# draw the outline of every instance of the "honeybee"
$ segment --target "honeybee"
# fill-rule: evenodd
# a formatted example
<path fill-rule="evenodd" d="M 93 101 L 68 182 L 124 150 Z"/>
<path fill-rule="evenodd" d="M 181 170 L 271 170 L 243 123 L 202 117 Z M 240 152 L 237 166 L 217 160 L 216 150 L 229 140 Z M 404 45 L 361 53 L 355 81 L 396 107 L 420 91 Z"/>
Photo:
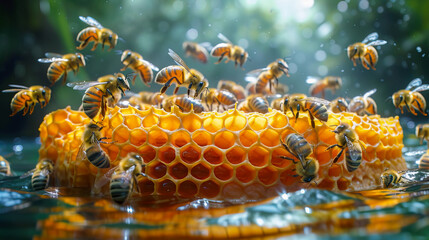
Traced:
<path fill-rule="evenodd" d="M 11 89 L 4 90 L 1 92 L 17 92 L 12 99 L 11 104 L 11 108 L 12 112 L 10 116 L 14 116 L 19 111 L 23 110 L 23 116 L 27 114 L 27 113 L 32 114 L 34 108 L 37 103 L 40 103 L 42 109 L 44 107 L 49 103 L 51 96 L 51 89 L 47 87 L 43 86 L 35 85 L 36 86 L 27 87 L 19 85 L 15 85 L 11 84 L 10 87 L 14 87 Z"/>
<path fill-rule="evenodd" d="M 315 128 L 314 118 L 316 118 L 320 121 L 326 122 L 329 117 L 328 109 L 327 106 L 331 103 L 323 99 L 312 97 L 308 97 L 304 94 L 296 93 L 298 94 L 292 94 L 288 96 L 284 97 L 283 108 L 285 115 L 289 109 L 296 120 L 299 118 L 299 111 L 308 111 L 312 127 Z"/>
<path fill-rule="evenodd" d="M 38 61 L 42 63 L 51 63 L 48 69 L 47 73 L 47 77 L 53 86 L 62 76 L 63 78 L 63 85 L 67 79 L 67 74 L 69 71 L 73 71 L 75 75 L 78 73 L 80 67 L 82 67 L 86 65 L 84 56 L 80 53 L 74 53 L 62 55 L 54 53 L 45 53 L 46 58 L 39 58 Z"/>
<path fill-rule="evenodd" d="M 100 143 L 109 144 L 101 140 L 108 139 L 105 137 L 101 137 L 101 131 L 103 127 L 101 127 L 96 124 L 92 123 L 88 123 L 85 127 L 82 138 L 82 143 L 79 149 L 77 157 L 78 160 L 82 160 L 86 159 L 97 168 L 110 168 L 110 159 L 106 152 L 101 148 Z"/>
<path fill-rule="evenodd" d="M 372 115 L 377 114 L 377 107 L 376 103 L 370 96 L 374 94 L 377 90 L 378 89 L 372 89 L 364 94 L 363 96 L 357 96 L 352 99 L 349 104 L 349 111 L 357 113 L 357 115 L 361 116 L 366 115 Z"/>
<path fill-rule="evenodd" d="M 213 105 L 214 103 L 218 105 L 218 110 L 221 105 L 223 106 L 224 110 L 228 109 L 228 106 L 234 105 L 237 101 L 235 95 L 228 91 L 224 90 L 219 90 L 212 88 L 210 88 L 204 98 L 205 102 L 209 108 L 209 110 L 213 110 Z"/>
<path fill-rule="evenodd" d="M 270 106 L 272 109 L 281 110 L 282 110 L 282 107 L 284 103 L 285 98 L 289 96 L 287 95 L 282 96 L 284 97 L 275 98 L 275 99 L 271 101 Z"/>
<path fill-rule="evenodd" d="M 248 96 L 245 101 L 241 102 L 237 108 L 239 110 L 246 112 L 255 112 L 264 113 L 262 114 L 268 113 L 268 109 L 269 105 L 267 100 L 261 95 L 250 95 L 252 96 Z"/>
<path fill-rule="evenodd" d="M 281 138 L 281 143 L 286 150 L 299 160 L 301 164 L 297 164 L 295 160 L 286 156 L 280 156 L 281 158 L 293 161 L 296 167 L 296 172 L 301 178 L 303 182 L 310 182 L 318 176 L 319 164 L 313 157 L 309 157 L 313 152 L 311 145 L 307 142 L 305 138 L 300 135 L 295 133 L 292 133 L 287 136 L 285 143 Z"/>
<path fill-rule="evenodd" d="M 356 66 L 356 59 L 360 59 L 362 66 L 368 70 L 371 68 L 375 71 L 375 66 L 378 60 L 378 55 L 377 51 L 374 46 L 384 45 L 388 42 L 384 40 L 378 40 L 378 33 L 375 32 L 368 35 L 362 42 L 358 42 L 348 46 L 347 51 L 348 58 L 353 61 L 353 65 Z"/>
<path fill-rule="evenodd" d="M 130 97 L 129 100 L 130 104 L 135 106 L 141 104 L 141 103 L 156 106 L 160 106 L 165 96 L 160 94 L 159 92 L 149 92 L 143 91 Z"/>
<path fill-rule="evenodd" d="M 402 175 L 396 171 L 391 169 L 389 170 L 385 170 L 382 174 L 380 178 L 381 182 L 382 182 L 383 188 L 388 188 L 396 186 L 400 183 L 402 182 Z"/>
<path fill-rule="evenodd" d="M 245 99 L 247 95 L 245 89 L 240 85 L 233 81 L 225 80 L 220 80 L 218 83 L 217 89 L 220 90 L 226 90 L 234 94 L 237 100 L 243 100 Z"/>
<path fill-rule="evenodd" d="M 0 154 L 0 175 L 4 175 L 8 176 L 12 175 L 10 165 L 8 161 L 2 156 Z"/>
<path fill-rule="evenodd" d="M 104 51 L 104 45 L 110 46 L 109 50 L 113 49 L 117 45 L 118 35 L 113 32 L 109 29 L 105 28 L 97 21 L 93 18 L 88 16 L 88 17 L 79 16 L 80 20 L 91 26 L 86 28 L 79 32 L 76 40 L 81 44 L 76 49 L 81 50 L 87 46 L 89 42 L 93 41 L 94 43 L 93 47 L 92 47 L 91 51 L 94 51 L 97 47 L 100 42 L 102 44 L 102 48 Z"/>
<path fill-rule="evenodd" d="M 159 68 L 155 66 L 151 63 L 143 59 L 143 57 L 139 54 L 135 52 L 133 52 L 129 50 L 125 50 L 122 54 L 121 58 L 121 62 L 125 65 L 121 70 L 121 71 L 125 71 L 128 67 L 130 68 L 139 75 L 144 84 L 149 87 L 149 83 L 151 82 L 153 78 L 153 74 L 152 70 L 159 71 Z M 135 79 L 137 75 L 134 75 L 132 79 L 132 84 L 134 85 L 135 83 Z"/>
<path fill-rule="evenodd" d="M 427 150 L 426 153 L 425 153 L 420 157 L 419 162 L 419 168 L 422 169 L 429 169 L 429 153 Z"/>
<path fill-rule="evenodd" d="M 119 101 L 124 94 L 126 90 L 130 90 L 130 86 L 126 77 L 121 73 L 117 73 L 113 75 L 106 75 L 100 78 L 96 81 L 67 83 L 67 86 L 71 87 L 75 90 L 86 90 L 84 95 L 82 99 L 82 106 L 85 113 L 89 118 L 93 119 L 100 113 L 103 119 L 106 112 L 107 106 L 112 107 Z"/>
<path fill-rule="evenodd" d="M 236 45 L 233 45 L 231 41 L 222 34 L 220 33 L 216 36 L 220 39 L 225 42 L 224 43 L 220 43 L 215 46 L 211 51 L 211 56 L 218 57 L 219 57 L 218 61 L 215 63 L 217 64 L 221 62 L 224 57 L 228 58 L 225 62 L 226 64 L 229 60 L 234 61 L 236 67 L 238 63 L 239 64 L 241 68 L 242 66 L 246 61 L 248 57 L 248 53 L 241 47 Z"/>
<path fill-rule="evenodd" d="M 349 107 L 347 102 L 346 99 L 342 98 L 343 97 L 339 97 L 330 102 L 332 103 L 330 105 L 330 110 L 335 113 L 343 112 L 347 112 Z"/>
<path fill-rule="evenodd" d="M 312 84 L 309 90 L 311 96 L 314 96 L 320 93 L 322 98 L 325 98 L 325 91 L 326 89 L 330 89 L 333 95 L 334 93 L 335 95 L 335 91 L 341 88 L 342 84 L 342 81 L 340 77 L 334 76 L 327 76 L 322 79 L 321 79 L 314 77 L 307 77 L 306 83 Z"/>
<path fill-rule="evenodd" d="M 200 113 L 204 111 L 204 107 L 200 100 L 187 97 L 188 96 L 174 97 L 174 104 L 180 108 L 182 112 L 189 112 L 193 109 L 194 112 L 196 113 Z"/>
<path fill-rule="evenodd" d="M 209 84 L 207 80 L 200 72 L 194 69 L 190 69 L 186 64 L 173 50 L 169 49 L 168 53 L 179 66 L 169 66 L 164 68 L 156 74 L 155 82 L 164 85 L 161 89 L 161 94 L 164 94 L 170 85 L 174 82 L 176 83 L 176 87 L 173 94 L 176 94 L 180 86 L 188 86 L 188 96 L 190 96 L 190 91 L 193 90 L 195 91 L 194 98 L 198 97 L 204 89 L 207 89 Z"/>
<path fill-rule="evenodd" d="M 254 82 L 255 93 L 260 94 L 264 94 L 266 91 L 266 87 L 268 84 L 269 92 L 273 92 L 272 87 L 274 85 L 273 82 L 275 79 L 275 85 L 278 85 L 279 78 L 284 74 L 289 78 L 289 71 L 288 64 L 282 59 L 280 58 L 275 61 L 271 63 L 265 68 L 257 69 L 250 72 L 246 75 L 246 80 L 250 82 Z"/>
<path fill-rule="evenodd" d="M 289 90 L 288 86 L 280 83 L 279 83 L 274 87 L 269 87 L 272 85 L 266 85 L 266 87 L 260 91 L 262 91 L 262 92 L 258 94 L 269 95 L 273 95 L 278 94 L 283 95 L 289 91 Z M 246 86 L 246 90 L 248 94 L 248 95 L 255 94 L 257 94 L 256 89 L 257 82 L 251 82 Z"/>
<path fill-rule="evenodd" d="M 207 47 L 205 46 L 210 47 L 210 45 L 209 43 L 205 43 L 199 44 L 195 42 L 191 42 L 185 41 L 182 46 L 185 52 L 186 56 L 191 56 L 196 59 L 203 63 L 207 63 L 207 61 L 209 54 L 206 48 Z"/>
<path fill-rule="evenodd" d="M 362 149 L 365 149 L 365 145 L 360 141 L 358 136 L 356 132 L 346 123 L 341 123 L 332 131 L 336 134 L 335 136 L 337 143 L 328 147 L 326 150 L 328 150 L 334 147 L 338 147 L 342 149 L 341 150 L 334 159 L 333 163 L 336 163 L 341 155 L 342 155 L 343 151 L 347 148 L 346 154 L 345 159 L 346 157 L 346 165 L 348 172 L 355 171 L 360 165 L 362 161 Z"/>
<path fill-rule="evenodd" d="M 36 191 L 42 190 L 48 187 L 50 176 L 54 169 L 53 162 L 49 159 L 43 159 L 37 163 L 31 179 L 32 188 Z"/>
<path fill-rule="evenodd" d="M 410 82 L 407 86 L 405 90 L 400 90 L 394 93 L 392 96 L 393 103 L 396 108 L 400 108 L 402 114 L 405 106 L 413 115 L 417 115 L 417 111 L 418 111 L 425 116 L 428 116 L 425 112 L 426 108 L 426 102 L 424 96 L 419 92 L 429 90 L 429 84 L 422 84 L 421 79 L 417 78 Z"/>
<path fill-rule="evenodd" d="M 429 145 L 429 124 L 418 124 L 416 127 L 416 133 L 415 133 L 418 139 L 419 138 L 421 144 L 422 144 L 424 139 L 425 140 L 428 142 Z"/>

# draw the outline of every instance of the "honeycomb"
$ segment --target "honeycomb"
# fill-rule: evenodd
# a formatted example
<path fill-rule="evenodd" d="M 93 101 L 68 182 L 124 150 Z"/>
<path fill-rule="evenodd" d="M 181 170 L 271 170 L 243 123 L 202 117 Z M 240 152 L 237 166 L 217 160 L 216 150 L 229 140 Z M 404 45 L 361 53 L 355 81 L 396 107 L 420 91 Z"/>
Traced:
<path fill-rule="evenodd" d="M 142 156 L 145 165 L 144 169 L 145 177 L 139 175 L 138 182 L 141 195 L 156 195 L 177 196 L 189 198 L 200 197 L 215 199 L 260 199 L 301 188 L 314 187 L 338 191 L 356 191 L 380 185 L 380 176 L 384 169 L 405 170 L 406 165 L 401 153 L 403 146 L 403 133 L 397 117 L 381 118 L 377 116 L 359 116 L 354 113 L 330 113 L 329 120 L 325 123 L 316 120 L 315 129 L 311 127 L 309 118 L 306 112 L 301 113 L 296 121 L 290 112 L 286 115 L 279 111 L 271 109 L 266 114 L 256 113 L 247 113 L 234 109 L 223 112 L 183 113 L 175 106 L 170 113 L 153 107 L 142 111 L 130 106 L 126 108 L 109 108 L 109 113 L 101 123 L 104 127 L 100 133 L 110 142 L 101 144 L 102 149 L 110 156 L 112 168 L 130 152 L 136 152 Z M 57 186 L 94 188 L 94 183 L 110 169 L 97 169 L 85 159 L 77 159 L 85 124 L 91 121 L 83 113 L 67 108 L 47 114 L 39 129 L 41 142 L 40 159 L 49 158 L 55 162 L 54 178 Z M 294 132 L 301 134 L 313 147 L 312 156 L 321 164 L 316 182 L 304 183 L 296 176 L 294 163 L 280 156 L 293 157 L 280 145 L 280 139 Z M 327 147 L 336 143 L 335 134 L 331 130 L 342 121 L 348 123 L 357 133 L 366 146 L 361 165 L 356 171 L 350 172 L 346 171 L 344 153 L 335 165 L 331 163 L 341 149 L 335 148 L 326 151 Z M 103 186 L 100 191 L 108 196 L 108 186 Z"/>

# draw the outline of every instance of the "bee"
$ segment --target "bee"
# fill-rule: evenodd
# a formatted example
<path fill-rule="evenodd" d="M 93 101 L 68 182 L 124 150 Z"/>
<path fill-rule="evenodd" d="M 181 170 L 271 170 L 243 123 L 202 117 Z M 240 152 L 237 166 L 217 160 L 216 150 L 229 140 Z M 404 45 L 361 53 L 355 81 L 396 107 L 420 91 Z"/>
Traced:
<path fill-rule="evenodd" d="M 10 165 L 8 161 L 2 156 L 0 156 L 0 175 L 4 175 L 8 176 L 12 175 Z"/>
<path fill-rule="evenodd" d="M 149 92 L 143 91 L 130 97 L 129 100 L 130 104 L 135 106 L 141 104 L 141 103 L 156 106 L 160 106 L 165 96 L 160 94 L 159 92 Z"/>
<path fill-rule="evenodd" d="M 69 71 L 73 71 L 75 75 L 78 73 L 80 67 L 82 67 L 86 65 L 84 56 L 80 53 L 74 53 L 62 55 L 54 53 L 45 53 L 46 58 L 39 58 L 38 61 L 42 63 L 51 63 L 48 69 L 47 73 L 47 77 L 53 86 L 62 76 L 63 78 L 63 85 L 67 79 L 67 74 Z"/>
<path fill-rule="evenodd" d="M 335 95 L 336 90 L 340 89 L 342 85 L 342 81 L 340 77 L 334 76 L 326 76 L 325 78 L 321 79 L 320 79 L 313 77 L 307 77 L 306 83 L 312 84 L 309 90 L 311 96 L 315 96 L 319 94 L 320 93 L 322 98 L 325 98 L 325 91 L 326 89 L 330 89 L 333 95 L 334 93 Z"/>
<path fill-rule="evenodd" d="M 269 92 L 273 92 L 272 87 L 273 89 L 273 81 L 275 81 L 275 85 L 278 85 L 279 78 L 284 74 L 289 78 L 289 68 L 287 63 L 282 59 L 280 58 L 275 61 L 271 63 L 265 68 L 257 69 L 250 72 L 246 75 L 246 80 L 250 82 L 254 82 L 254 90 L 256 94 L 263 94 L 266 92 L 266 88 L 268 85 Z"/>
<path fill-rule="evenodd" d="M 338 147 L 342 149 L 341 150 L 334 159 L 333 163 L 336 163 L 342 154 L 347 147 L 346 156 L 345 155 L 346 161 L 346 165 L 348 172 L 355 171 L 360 165 L 362 161 L 362 149 L 365 149 L 365 145 L 360 141 L 358 136 L 356 132 L 346 123 L 341 123 L 332 131 L 336 134 L 335 136 L 337 143 L 328 147 L 326 150 L 328 150 L 334 147 Z"/>
<path fill-rule="evenodd" d="M 117 73 L 113 75 L 106 75 L 97 79 L 97 81 L 83 82 L 67 83 L 67 86 L 71 87 L 75 90 L 86 90 L 84 95 L 82 99 L 82 106 L 85 113 L 89 118 L 93 119 L 100 113 L 103 118 L 104 118 L 106 112 L 107 106 L 112 107 L 119 101 L 124 94 L 126 90 L 130 90 L 130 86 L 126 77 L 121 73 Z"/>
<path fill-rule="evenodd" d="M 205 102 L 211 111 L 212 109 L 213 111 L 213 105 L 214 103 L 218 105 L 218 110 L 221 105 L 223 106 L 224 110 L 228 109 L 228 106 L 234 105 L 237 101 L 237 99 L 234 94 L 228 91 L 224 90 L 219 90 L 212 88 L 211 87 L 205 96 Z"/>
<path fill-rule="evenodd" d="M 320 121 L 325 122 L 329 119 L 329 115 L 327 106 L 331 103 L 323 99 L 312 97 L 308 97 L 304 94 L 292 94 L 284 98 L 283 106 L 283 110 L 285 115 L 289 109 L 296 120 L 299 118 L 299 111 L 308 111 L 312 127 L 315 128 L 314 118 L 316 118 Z"/>
<path fill-rule="evenodd" d="M 426 153 L 425 153 L 420 157 L 419 162 L 419 168 L 422 169 L 429 169 L 429 153 L 427 150 Z"/>
<path fill-rule="evenodd" d="M 220 63 L 223 59 L 225 56 L 227 59 L 225 63 L 229 61 L 234 61 L 236 67 L 238 63 L 239 64 L 241 68 L 242 66 L 246 61 L 248 57 L 248 53 L 241 47 L 236 45 L 233 45 L 231 41 L 222 34 L 220 33 L 216 36 L 220 39 L 225 42 L 224 43 L 220 43 L 215 46 L 214 47 L 211 51 L 210 55 L 215 57 L 219 57 L 218 62 L 217 60 L 216 64 Z"/>
<path fill-rule="evenodd" d="M 1 91 L 3 92 L 17 92 L 12 99 L 11 104 L 11 108 L 12 112 L 10 116 L 14 116 L 19 111 L 23 110 L 23 116 L 27 114 L 27 113 L 32 114 L 33 111 L 36 104 L 39 103 L 43 109 L 49 102 L 51 97 L 51 89 L 47 87 L 35 85 L 36 86 L 27 87 L 19 85 L 15 85 L 11 84 L 13 85 L 8 85 L 14 88 Z"/>
<path fill-rule="evenodd" d="M 82 138 L 82 143 L 79 150 L 77 157 L 78 160 L 82 160 L 86 158 L 91 164 L 98 168 L 110 168 L 110 159 L 106 152 L 101 148 L 100 143 L 109 144 L 101 140 L 108 139 L 105 137 L 101 137 L 101 130 L 104 128 L 92 123 L 88 123 L 85 127 Z"/>
<path fill-rule="evenodd" d="M 416 127 L 416 131 L 415 133 L 417 137 L 420 141 L 420 144 L 422 144 L 424 139 L 425 140 L 428 141 L 429 144 L 429 124 L 418 124 Z"/>
<path fill-rule="evenodd" d="M 233 81 L 225 80 L 220 80 L 218 83 L 217 89 L 220 90 L 226 90 L 234 94 L 237 100 L 243 100 L 245 99 L 247 95 L 245 90 L 242 86 L 238 84 Z"/>
<path fill-rule="evenodd" d="M 53 171 L 54 170 L 54 166 L 52 161 L 48 159 L 44 159 L 40 161 L 39 161 L 33 171 L 33 174 L 31 180 L 32 188 L 36 191 L 42 190 L 46 188 L 47 188 L 48 185 L 50 180 L 50 175 Z"/>
<path fill-rule="evenodd" d="M 330 110 L 335 113 L 343 112 L 347 112 L 349 107 L 347 102 L 346 99 L 342 98 L 343 97 L 339 97 L 330 102 L 332 103 L 330 105 Z"/>
<path fill-rule="evenodd" d="M 159 71 L 159 68 L 155 66 L 151 63 L 143 59 L 143 57 L 139 54 L 135 52 L 133 52 L 129 50 L 125 50 L 122 54 L 121 58 L 121 62 L 125 65 L 121 70 L 121 71 L 125 71 L 128 67 L 130 68 L 139 75 L 144 84 L 149 87 L 149 83 L 151 82 L 153 78 L 153 74 L 152 70 Z M 137 75 L 134 75 L 132 79 L 132 84 L 134 85 L 135 83 L 135 79 Z"/>
<path fill-rule="evenodd" d="M 174 104 L 180 108 L 182 112 L 189 112 L 193 109 L 194 112 L 196 113 L 200 113 L 204 111 L 204 107 L 200 100 L 187 97 L 188 96 L 183 96 L 179 97 L 176 97 L 174 100 Z"/>
<path fill-rule="evenodd" d="M 208 89 L 209 84 L 207 80 L 201 73 L 194 69 L 190 69 L 186 64 L 173 50 L 169 49 L 168 53 L 179 66 L 169 66 L 164 68 L 156 74 L 155 82 L 164 85 L 161 89 L 161 94 L 164 94 L 170 85 L 174 82 L 176 83 L 176 87 L 173 94 L 176 94 L 179 88 L 179 87 L 187 85 L 188 87 L 188 96 L 190 96 L 190 91 L 193 90 L 195 91 L 194 98 L 198 97 L 204 89 Z"/>
<path fill-rule="evenodd" d="M 79 16 L 80 20 L 91 26 L 86 28 L 79 32 L 76 40 L 81 44 L 77 47 L 78 51 L 83 49 L 93 40 L 94 44 L 91 51 L 94 51 L 97 47 L 100 42 L 102 44 L 102 48 L 104 51 L 104 45 L 110 46 L 109 50 L 113 49 L 117 45 L 118 35 L 113 32 L 109 29 L 105 28 L 97 21 L 93 18 L 88 16 L 88 17 Z"/>
<path fill-rule="evenodd" d="M 245 101 L 241 102 L 237 108 L 245 112 L 255 112 L 264 113 L 262 114 L 268 113 L 268 111 L 269 105 L 267 100 L 261 95 L 250 95 L 252 96 L 248 96 Z"/>
<path fill-rule="evenodd" d="M 210 48 L 210 44 L 209 43 L 205 43 L 199 44 L 195 42 L 191 42 L 187 41 L 182 45 L 185 52 L 186 56 L 191 56 L 199 61 L 203 63 L 207 63 L 207 61 L 209 54 L 206 48 L 206 46 Z"/>
<path fill-rule="evenodd" d="M 421 79 L 417 78 L 410 82 L 407 86 L 405 90 L 400 90 L 394 93 L 392 96 L 393 103 L 396 108 L 400 108 L 402 114 L 405 106 L 413 115 L 417 115 L 417 111 L 418 111 L 425 116 L 427 116 L 427 113 L 425 113 L 426 107 L 426 102 L 424 96 L 419 92 L 424 91 L 429 89 L 429 84 L 422 84 Z"/>
<path fill-rule="evenodd" d="M 270 106 L 272 109 L 281 110 L 282 110 L 282 107 L 284 103 L 285 98 L 289 96 L 287 94 L 282 97 L 276 98 L 275 99 L 271 101 Z"/>
<path fill-rule="evenodd" d="M 286 156 L 280 156 L 281 158 L 293 161 L 296 166 L 296 172 L 301 178 L 303 182 L 310 182 L 318 176 L 319 164 L 313 157 L 309 157 L 313 152 L 311 145 L 307 142 L 305 138 L 300 135 L 295 133 L 292 133 L 287 136 L 285 143 L 281 138 L 281 143 L 283 147 L 297 159 L 299 160 L 301 164 L 297 164 L 295 160 Z"/>
<path fill-rule="evenodd" d="M 377 51 L 374 46 L 384 45 L 388 42 L 384 40 L 378 40 L 378 33 L 375 32 L 368 35 L 362 42 L 358 42 L 348 46 L 347 51 L 348 58 L 352 61 L 354 66 L 356 66 L 356 61 L 358 58 L 361 62 L 363 67 L 368 70 L 371 68 L 375 71 L 375 66 L 378 60 L 378 55 Z"/>
<path fill-rule="evenodd" d="M 383 188 L 388 188 L 396 186 L 402 182 L 402 175 L 396 171 L 391 169 L 389 170 L 385 170 L 382 174 L 380 178 L 381 181 L 383 185 Z"/>
<path fill-rule="evenodd" d="M 359 96 L 355 97 L 350 101 L 349 106 L 349 111 L 357 113 L 357 115 L 361 116 L 366 115 L 372 115 L 377 114 L 377 107 L 376 103 L 370 96 L 374 94 L 377 90 L 378 89 L 372 89 L 364 94 L 363 96 Z"/>

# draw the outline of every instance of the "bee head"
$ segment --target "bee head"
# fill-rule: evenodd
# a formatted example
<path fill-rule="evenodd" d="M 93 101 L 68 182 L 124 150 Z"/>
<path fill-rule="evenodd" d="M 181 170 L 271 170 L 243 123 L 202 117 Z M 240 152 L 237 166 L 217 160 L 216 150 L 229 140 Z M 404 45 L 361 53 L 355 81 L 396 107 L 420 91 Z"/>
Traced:
<path fill-rule="evenodd" d="M 337 134 L 338 134 L 345 131 L 345 130 L 349 128 L 349 125 L 346 123 L 342 123 L 338 125 L 332 132 L 336 133 Z"/>

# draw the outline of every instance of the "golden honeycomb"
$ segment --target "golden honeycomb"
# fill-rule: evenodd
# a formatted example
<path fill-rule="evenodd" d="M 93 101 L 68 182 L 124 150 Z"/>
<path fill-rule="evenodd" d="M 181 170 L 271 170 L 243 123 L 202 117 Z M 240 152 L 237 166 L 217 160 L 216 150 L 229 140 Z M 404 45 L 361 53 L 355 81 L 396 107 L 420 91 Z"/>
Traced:
<path fill-rule="evenodd" d="M 316 128 L 312 128 L 306 112 L 300 114 L 296 121 L 292 114 L 286 115 L 279 111 L 270 109 L 269 113 L 247 113 L 234 109 L 223 112 L 183 113 L 174 106 L 171 113 L 152 107 L 142 111 L 130 106 L 126 108 L 109 108 L 109 113 L 101 123 L 104 127 L 100 134 L 108 139 L 108 143 L 101 143 L 101 147 L 110 156 L 112 168 L 130 152 L 137 152 L 144 160 L 146 177 L 140 176 L 138 180 L 140 194 L 188 197 L 201 197 L 215 199 L 259 199 L 304 187 L 314 187 L 332 190 L 355 191 L 380 185 L 380 175 L 387 168 L 397 170 L 406 170 L 406 165 L 401 153 L 403 146 L 403 133 L 397 117 L 381 118 L 377 116 L 358 116 L 353 113 L 330 113 L 329 120 L 325 123 L 316 120 Z M 94 188 L 94 183 L 110 169 L 98 169 L 85 159 L 77 159 L 85 124 L 90 121 L 83 112 L 74 111 L 68 108 L 48 113 L 39 129 L 41 141 L 40 159 L 49 158 L 55 162 L 54 177 L 58 186 Z M 314 147 L 312 156 L 319 162 L 320 166 L 317 181 L 310 183 L 302 183 L 301 178 L 296 176 L 294 163 L 280 156 L 292 156 L 280 145 L 280 139 L 294 132 L 301 134 Z M 357 133 L 366 146 L 361 164 L 356 171 L 350 172 L 346 170 L 343 153 L 336 165 L 331 162 L 341 149 L 335 148 L 326 151 L 327 147 L 336 143 L 335 134 L 331 130 L 341 121 L 348 123 Z M 103 186 L 99 191 L 108 194 L 108 186 Z"/>

